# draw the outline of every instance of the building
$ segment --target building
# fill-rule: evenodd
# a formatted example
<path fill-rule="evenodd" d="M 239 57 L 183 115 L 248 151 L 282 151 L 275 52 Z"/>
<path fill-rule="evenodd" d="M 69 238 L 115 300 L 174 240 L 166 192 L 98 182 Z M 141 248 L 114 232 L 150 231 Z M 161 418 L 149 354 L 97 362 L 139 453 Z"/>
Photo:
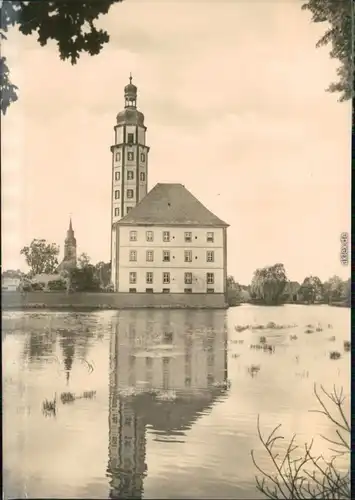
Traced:
<path fill-rule="evenodd" d="M 5 276 L 7 277 L 3 277 L 1 281 L 2 281 L 1 285 L 3 291 L 16 291 L 19 289 L 21 282 L 21 278 L 19 277 L 9 277 Z"/>
<path fill-rule="evenodd" d="M 226 296 L 227 286 L 227 224 L 212 213 L 181 184 L 168 184 L 158 183 L 149 193 L 147 188 L 148 176 L 148 157 L 149 149 L 146 145 L 146 128 L 143 114 L 137 110 L 137 87 L 133 85 L 130 77 L 130 82 L 125 88 L 125 109 L 117 115 L 117 123 L 115 127 L 115 144 L 111 147 L 112 155 L 111 249 L 112 281 L 115 291 L 129 293 L 159 293 L 180 294 L 197 293 L 201 294 L 212 293 Z"/>
<path fill-rule="evenodd" d="M 124 92 L 125 106 L 124 110 L 118 113 L 114 130 L 115 143 L 111 146 L 112 158 L 112 178 L 111 201 L 111 274 L 112 284 L 116 284 L 116 238 L 115 234 L 116 228 L 115 224 L 143 199 L 147 193 L 148 169 L 147 170 L 149 148 L 146 144 L 146 128 L 144 124 L 144 114 L 137 110 L 137 87 L 132 84 L 132 77 L 130 77 L 130 83 L 125 87 Z"/>
<path fill-rule="evenodd" d="M 75 268 L 77 264 L 77 244 L 72 225 L 72 221 L 70 217 L 69 226 L 65 240 L 64 247 L 64 257 L 62 261 L 59 265 L 57 269 L 57 273 L 71 269 Z"/>

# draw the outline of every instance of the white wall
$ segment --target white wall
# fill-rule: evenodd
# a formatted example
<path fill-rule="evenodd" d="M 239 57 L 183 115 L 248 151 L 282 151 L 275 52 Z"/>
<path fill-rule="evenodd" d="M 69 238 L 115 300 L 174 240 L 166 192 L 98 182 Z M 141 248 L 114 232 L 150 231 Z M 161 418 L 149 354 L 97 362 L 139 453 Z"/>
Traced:
<path fill-rule="evenodd" d="M 194 293 L 206 293 L 207 288 L 213 288 L 215 293 L 224 293 L 224 267 L 223 228 L 217 228 L 153 227 L 133 227 L 119 226 L 119 240 L 118 291 L 123 292 L 128 292 L 130 288 L 136 288 L 136 292 L 145 292 L 147 288 L 153 288 L 154 292 L 161 293 L 163 288 L 169 288 L 171 293 L 184 293 L 184 288 L 191 288 Z M 137 284 L 129 284 L 129 272 L 137 272 Z M 184 262 L 185 250 L 192 250 L 192 262 Z M 154 253 L 154 262 L 146 261 L 146 251 L 151 249 Z M 170 250 L 170 262 L 163 262 L 163 250 Z M 214 250 L 214 262 L 207 262 L 207 250 Z M 170 284 L 163 284 L 163 272 L 170 272 Z M 192 272 L 192 284 L 185 284 L 185 272 Z M 154 238 L 152 242 L 146 242 L 146 231 L 153 231 Z M 146 272 L 153 272 L 153 285 L 146 282 Z M 185 242 L 184 232 L 192 232 L 192 243 Z M 170 231 L 170 242 L 163 242 L 163 231 Z M 207 273 L 214 273 L 214 284 L 207 284 Z M 137 262 L 130 261 L 130 250 L 135 250 L 137 254 Z M 214 232 L 214 242 L 206 242 L 207 232 Z M 130 241 L 130 231 L 137 231 L 137 241 Z"/>

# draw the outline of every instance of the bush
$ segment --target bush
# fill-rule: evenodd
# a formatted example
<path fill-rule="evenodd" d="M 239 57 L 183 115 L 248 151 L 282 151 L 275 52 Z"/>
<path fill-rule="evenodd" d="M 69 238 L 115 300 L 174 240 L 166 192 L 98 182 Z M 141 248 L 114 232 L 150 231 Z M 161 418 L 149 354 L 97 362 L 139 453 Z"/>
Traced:
<path fill-rule="evenodd" d="M 314 392 L 321 409 L 312 411 L 322 414 L 334 425 L 337 437 L 332 440 L 321 436 L 334 447 L 329 449 L 333 454 L 329 460 L 321 456 L 316 457 L 312 452 L 313 440 L 304 446 L 302 453 L 295 458 L 294 452 L 299 449 L 295 444 L 295 434 L 292 438 L 282 458 L 273 448 L 276 441 L 285 439 L 277 433 L 281 425 L 277 426 L 266 439 L 262 436 L 258 417 L 257 426 L 259 438 L 269 457 L 274 471 L 270 473 L 265 471 L 257 464 L 253 450 L 251 454 L 254 465 L 261 474 L 261 478 L 256 476 L 257 489 L 270 499 L 328 499 L 332 500 L 339 499 L 350 499 L 350 438 L 351 428 L 344 411 L 344 398 L 342 389 L 339 394 L 334 386 L 333 393 L 329 393 L 321 386 L 323 397 L 319 395 L 315 386 Z M 349 469 L 344 472 L 337 468 L 337 459 L 341 456 L 349 456 Z M 332 403 L 334 411 L 330 410 L 325 402 L 326 398 Z"/>
<path fill-rule="evenodd" d="M 49 290 L 54 291 L 61 291 L 66 290 L 67 286 L 66 281 L 62 279 L 58 279 L 58 280 L 49 281 L 48 284 L 48 286 Z"/>
<path fill-rule="evenodd" d="M 45 286 L 45 283 L 39 282 L 35 282 L 31 284 L 33 292 L 34 291 L 40 291 L 44 290 Z"/>

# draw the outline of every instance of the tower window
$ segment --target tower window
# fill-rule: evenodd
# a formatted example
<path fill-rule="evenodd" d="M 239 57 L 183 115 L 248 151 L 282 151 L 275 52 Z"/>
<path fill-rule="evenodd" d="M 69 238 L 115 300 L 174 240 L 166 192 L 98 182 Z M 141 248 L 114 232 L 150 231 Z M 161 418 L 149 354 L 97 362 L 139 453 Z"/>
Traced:
<path fill-rule="evenodd" d="M 132 262 L 136 262 L 137 260 L 137 251 L 135 250 L 130 250 L 129 256 L 129 260 Z"/>
<path fill-rule="evenodd" d="M 146 261 L 149 262 L 153 262 L 154 260 L 154 253 L 155 252 L 147 250 L 149 251 L 146 251 Z"/>
<path fill-rule="evenodd" d="M 170 262 L 170 252 L 169 250 L 165 251 L 164 249 L 163 254 L 163 261 L 166 262 Z"/>
<path fill-rule="evenodd" d="M 117 171 L 115 173 L 115 180 L 118 181 L 120 180 L 120 173 L 121 172 Z"/>
<path fill-rule="evenodd" d="M 170 232 L 168 231 L 163 231 L 163 241 L 165 242 L 169 242 L 170 240 Z"/>
<path fill-rule="evenodd" d="M 154 235 L 153 231 L 146 231 L 146 241 L 151 242 L 154 240 Z"/>
<path fill-rule="evenodd" d="M 151 272 L 147 272 L 146 275 L 146 283 L 148 284 L 152 284 L 153 282 L 153 273 Z"/>
<path fill-rule="evenodd" d="M 120 197 L 120 190 L 115 190 L 115 199 L 119 199 Z"/>
<path fill-rule="evenodd" d="M 207 273 L 207 284 L 214 284 L 214 273 Z"/>
<path fill-rule="evenodd" d="M 129 236 L 130 241 L 137 241 L 137 231 L 132 231 L 134 230 L 130 231 Z"/>
<path fill-rule="evenodd" d="M 114 214 L 117 218 L 119 215 L 119 208 L 117 207 L 116 206 L 114 210 Z"/>
<path fill-rule="evenodd" d="M 192 233 L 190 232 L 185 232 L 185 242 L 191 242 L 192 240 Z"/>
<path fill-rule="evenodd" d="M 117 151 L 115 155 L 115 159 L 116 161 L 120 161 L 121 159 L 121 155 L 120 151 Z"/>
<path fill-rule="evenodd" d="M 145 154 L 143 153 L 141 153 L 141 162 L 145 162 Z"/>
<path fill-rule="evenodd" d="M 163 283 L 165 284 L 169 284 L 170 282 L 170 273 L 168 272 L 164 272 L 163 275 Z"/>
<path fill-rule="evenodd" d="M 136 284 L 137 278 L 137 273 L 135 272 L 130 272 L 129 275 L 129 283 L 132 284 Z"/>
<path fill-rule="evenodd" d="M 214 251 L 207 251 L 206 256 L 207 263 L 208 262 L 214 262 Z"/>
<path fill-rule="evenodd" d="M 146 178 L 146 176 L 145 172 L 140 172 L 140 181 L 145 182 Z"/>
<path fill-rule="evenodd" d="M 126 210 L 127 215 L 131 210 L 133 207 L 127 207 Z"/>
<path fill-rule="evenodd" d="M 190 250 L 188 250 L 184 252 L 185 256 L 185 262 L 192 262 L 192 251 Z"/>
<path fill-rule="evenodd" d="M 127 173 L 127 180 L 133 180 L 134 178 L 134 172 L 132 170 L 128 170 Z"/>
<path fill-rule="evenodd" d="M 207 242 L 214 242 L 214 233 L 212 232 L 207 232 Z"/>
<path fill-rule="evenodd" d="M 132 199 L 134 195 L 133 189 L 128 189 L 127 192 L 127 197 L 128 199 Z"/>
<path fill-rule="evenodd" d="M 129 152 L 128 151 L 127 156 L 128 161 L 133 161 L 134 159 L 134 152 Z"/>
<path fill-rule="evenodd" d="M 134 142 L 134 134 L 132 133 L 128 133 L 127 136 L 127 141 L 129 144 L 133 144 Z"/>
<path fill-rule="evenodd" d="M 192 273 L 189 272 L 184 274 L 184 280 L 185 284 L 192 284 Z"/>

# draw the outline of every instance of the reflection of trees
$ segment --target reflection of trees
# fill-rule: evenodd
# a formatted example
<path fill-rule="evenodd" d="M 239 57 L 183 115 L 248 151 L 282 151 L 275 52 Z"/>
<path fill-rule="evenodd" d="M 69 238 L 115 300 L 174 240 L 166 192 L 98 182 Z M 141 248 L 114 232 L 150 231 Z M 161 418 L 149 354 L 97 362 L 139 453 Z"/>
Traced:
<path fill-rule="evenodd" d="M 25 356 L 29 361 L 31 363 L 40 360 L 49 356 L 53 353 L 54 349 L 54 345 L 52 341 L 52 338 L 49 332 L 44 333 L 40 331 L 31 331 L 26 334 L 25 349 Z"/>
<path fill-rule="evenodd" d="M 201 415 L 209 409 L 226 390 L 227 374 L 227 328 L 224 311 L 190 313 L 191 311 L 152 311 L 133 312 L 126 311 L 118 317 L 111 336 L 110 357 L 109 449 L 108 474 L 110 478 L 111 498 L 141 498 L 143 491 L 143 482 L 147 467 L 145 463 L 146 443 L 145 432 L 148 424 L 157 441 L 183 441 L 188 431 Z"/>
<path fill-rule="evenodd" d="M 73 364 L 75 353 L 75 343 L 76 339 L 75 337 L 75 333 L 69 330 L 59 331 L 59 345 L 61 346 L 63 359 L 66 375 L 67 383 L 69 383 L 70 373 Z"/>

